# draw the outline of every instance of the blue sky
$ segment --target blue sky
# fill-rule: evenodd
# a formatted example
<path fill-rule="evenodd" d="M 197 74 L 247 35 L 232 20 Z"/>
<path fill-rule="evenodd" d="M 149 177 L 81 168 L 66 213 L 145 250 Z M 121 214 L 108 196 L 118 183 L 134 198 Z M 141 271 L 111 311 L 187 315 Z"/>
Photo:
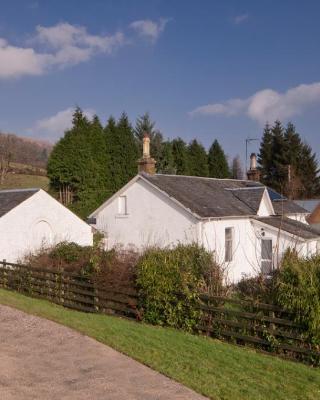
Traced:
<path fill-rule="evenodd" d="M 196 136 L 207 148 L 217 137 L 230 157 L 239 154 L 244 159 L 246 137 L 260 137 L 264 123 L 279 118 L 284 122 L 292 120 L 303 137 L 319 155 L 320 97 L 320 53 L 319 49 L 320 29 L 320 1 L 254 1 L 128 0 L 72 0 L 64 1 L 2 0 L 0 18 L 0 130 L 47 139 L 54 141 L 69 124 L 72 108 L 77 104 L 90 115 L 96 112 L 104 123 L 110 114 L 118 117 L 122 111 L 127 111 L 131 121 L 148 110 L 165 137 L 181 137 L 188 141 Z M 249 151 L 256 150 L 257 145 L 252 144 Z"/>

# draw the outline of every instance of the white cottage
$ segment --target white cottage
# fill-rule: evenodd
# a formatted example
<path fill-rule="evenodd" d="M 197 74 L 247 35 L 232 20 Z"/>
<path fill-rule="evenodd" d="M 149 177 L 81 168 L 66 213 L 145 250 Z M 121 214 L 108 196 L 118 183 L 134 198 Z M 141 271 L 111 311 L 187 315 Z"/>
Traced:
<path fill-rule="evenodd" d="M 179 243 L 187 243 L 196 242 L 213 252 L 217 261 L 224 266 L 231 281 L 239 281 L 243 275 L 252 275 L 261 271 L 267 273 L 277 266 L 286 248 L 294 248 L 302 255 L 310 255 L 319 250 L 320 238 L 319 233 L 310 227 L 306 221 L 307 211 L 301 207 L 258 182 L 246 180 L 219 179 L 159 174 L 154 174 L 154 162 L 149 155 L 148 143 L 144 143 L 144 157 L 139 161 L 140 173 L 90 215 L 90 223 L 103 234 L 108 248 L 118 245 L 140 249 L 149 246 L 173 246 Z M 256 176 L 254 165 L 248 176 Z"/>
<path fill-rule="evenodd" d="M 40 189 L 19 189 L 15 190 L 0 190 L 0 260 L 5 259 L 9 262 L 15 262 L 26 254 L 32 252 L 39 250 L 43 245 L 52 245 L 64 241 L 74 242 L 80 245 L 92 245 L 93 239 L 92 228 L 73 213 L 44 191 Z"/>

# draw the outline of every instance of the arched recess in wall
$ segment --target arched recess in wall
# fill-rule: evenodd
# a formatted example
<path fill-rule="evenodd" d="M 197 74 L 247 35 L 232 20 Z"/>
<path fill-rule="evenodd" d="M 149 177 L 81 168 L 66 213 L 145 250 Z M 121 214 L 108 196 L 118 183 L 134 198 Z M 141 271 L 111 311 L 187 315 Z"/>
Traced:
<path fill-rule="evenodd" d="M 54 236 L 53 230 L 51 226 L 48 222 L 44 220 L 41 220 L 36 222 L 32 228 L 32 238 L 33 244 L 32 248 L 37 249 L 43 246 L 49 246 L 53 244 Z"/>

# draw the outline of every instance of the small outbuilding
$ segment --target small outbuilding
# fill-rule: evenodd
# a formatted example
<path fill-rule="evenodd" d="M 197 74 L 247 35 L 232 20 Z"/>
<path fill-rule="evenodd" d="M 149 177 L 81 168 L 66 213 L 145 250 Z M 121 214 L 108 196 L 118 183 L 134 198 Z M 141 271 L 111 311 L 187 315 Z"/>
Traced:
<path fill-rule="evenodd" d="M 15 189 L 13 190 L 0 190 L 0 260 L 6 259 L 9 262 L 15 262 L 27 254 L 33 252 L 38 251 L 41 247 L 53 245 L 63 241 L 74 242 L 80 245 L 84 246 L 93 244 L 93 237 L 92 228 L 85 222 L 43 190 L 41 189 Z"/>

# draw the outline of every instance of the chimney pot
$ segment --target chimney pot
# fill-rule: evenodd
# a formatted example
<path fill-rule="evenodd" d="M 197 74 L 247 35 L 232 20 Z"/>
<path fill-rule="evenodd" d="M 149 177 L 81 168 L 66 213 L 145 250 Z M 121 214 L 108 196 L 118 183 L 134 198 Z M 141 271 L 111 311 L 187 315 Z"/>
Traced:
<path fill-rule="evenodd" d="M 251 153 L 250 158 L 250 170 L 256 170 L 257 168 L 257 158 L 255 153 Z"/>
<path fill-rule="evenodd" d="M 247 172 L 247 176 L 248 180 L 255 181 L 260 181 L 260 172 L 257 168 L 257 157 L 255 153 L 252 153 L 250 156 L 250 167 L 248 171 Z"/>
<path fill-rule="evenodd" d="M 155 166 L 156 162 L 150 155 L 150 138 L 149 134 L 146 132 L 144 133 L 143 142 L 143 153 L 142 158 L 139 159 L 138 164 L 138 171 L 139 173 L 144 172 L 152 175 L 156 173 Z"/>

